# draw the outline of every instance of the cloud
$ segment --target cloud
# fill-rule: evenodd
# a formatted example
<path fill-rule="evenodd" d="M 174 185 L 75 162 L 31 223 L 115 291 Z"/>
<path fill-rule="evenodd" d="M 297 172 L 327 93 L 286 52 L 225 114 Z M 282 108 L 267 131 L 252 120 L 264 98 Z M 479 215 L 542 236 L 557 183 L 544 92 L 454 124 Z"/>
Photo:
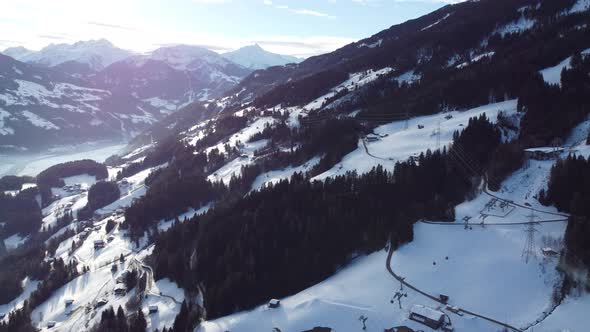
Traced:
<path fill-rule="evenodd" d="M 118 29 L 132 31 L 137 30 L 137 29 L 120 25 L 112 24 L 102 22 L 92 21 L 88 21 L 87 24 L 96 26 L 109 28 L 114 29 Z"/>
<path fill-rule="evenodd" d="M 46 34 L 42 34 L 37 36 L 40 38 L 46 39 L 59 40 L 66 40 L 70 38 L 60 35 L 54 35 Z"/>
<path fill-rule="evenodd" d="M 328 14 L 312 10 L 306 9 L 292 9 L 291 11 L 297 14 L 304 15 L 314 16 L 319 17 L 334 17 Z"/>
<path fill-rule="evenodd" d="M 312 36 L 308 37 L 286 36 L 268 36 L 249 40 L 250 45 L 256 43 L 262 46 L 263 48 L 275 53 L 286 54 L 304 58 L 334 51 L 334 50 L 356 41 L 356 39 L 343 37 L 325 36 Z"/>
<path fill-rule="evenodd" d="M 231 0 L 191 0 L 195 3 L 202 4 L 219 4 L 231 2 Z"/>
<path fill-rule="evenodd" d="M 302 8 L 301 9 L 291 8 L 289 6 L 285 5 L 275 5 L 275 9 L 287 10 L 295 14 L 311 16 L 325 18 L 335 19 L 336 17 L 332 15 L 314 10 Z M 272 5 L 272 1 L 268 0 L 264 0 L 264 4 L 267 5 Z"/>

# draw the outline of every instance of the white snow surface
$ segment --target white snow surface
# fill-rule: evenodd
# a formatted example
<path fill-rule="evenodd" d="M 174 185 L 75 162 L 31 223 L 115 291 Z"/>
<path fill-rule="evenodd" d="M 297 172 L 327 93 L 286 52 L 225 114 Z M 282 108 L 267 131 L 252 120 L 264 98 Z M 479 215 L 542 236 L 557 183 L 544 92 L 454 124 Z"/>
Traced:
<path fill-rule="evenodd" d="M 362 138 L 358 143 L 358 148 L 347 155 L 331 169 L 313 178 L 319 180 L 332 176 L 344 174 L 348 171 L 355 170 L 359 173 L 367 172 L 377 165 L 381 165 L 392 171 L 396 162 L 405 160 L 412 156 L 416 156 L 428 149 L 435 150 L 437 146 L 438 123 L 440 122 L 440 148 L 451 143 L 454 131 L 461 130 L 467 126 L 469 118 L 485 114 L 492 121 L 496 121 L 497 115 L 501 110 L 508 115 L 516 113 L 516 99 L 487 105 L 464 111 L 455 111 L 413 118 L 409 120 L 408 129 L 404 129 L 404 121 L 394 122 L 377 127 L 374 131 L 377 135 L 382 136 L 377 142 L 365 142 L 370 155 L 366 152 Z M 452 115 L 450 119 L 445 119 L 446 115 Z M 423 125 L 424 129 L 419 129 L 417 125 Z"/>
<path fill-rule="evenodd" d="M 590 10 L 590 0 L 578 0 L 570 9 L 568 12 L 569 14 L 578 13 L 579 13 Z"/>
<path fill-rule="evenodd" d="M 385 67 L 377 70 L 370 69 L 365 71 L 349 74 L 349 78 L 345 81 L 333 88 L 326 94 L 318 98 L 304 106 L 304 110 L 315 110 L 321 108 L 323 104 L 327 99 L 332 97 L 343 90 L 348 89 L 348 91 L 353 91 L 379 78 L 380 76 L 385 75 L 393 71 L 393 68 L 389 67 Z"/>
<path fill-rule="evenodd" d="M 558 64 L 554 66 L 546 68 L 540 71 L 541 75 L 542 75 L 545 82 L 550 84 L 554 84 L 561 85 L 561 73 L 564 68 L 571 68 L 571 61 L 572 57 L 570 56 L 562 61 Z M 590 54 L 590 48 L 581 52 L 583 56 Z"/>
<path fill-rule="evenodd" d="M 13 129 L 9 127 L 5 124 L 5 120 L 8 120 L 12 118 L 11 114 L 4 110 L 0 108 L 0 135 L 10 135 L 14 134 L 14 129 Z"/>
<path fill-rule="evenodd" d="M 534 27 L 536 21 L 522 16 L 517 20 L 509 23 L 503 26 L 496 29 L 493 33 L 499 33 L 503 37 L 508 34 L 517 33 L 521 33 L 530 29 Z"/>
<path fill-rule="evenodd" d="M 23 306 L 24 302 L 30 295 L 35 289 L 36 291 L 39 281 L 34 280 L 30 280 L 30 278 L 26 277 L 21 282 L 23 289 L 21 294 L 14 299 L 8 303 L 0 305 L 0 314 L 3 313 L 7 315 L 8 317 L 8 313 L 14 310 L 18 310 Z M 8 319 L 5 317 L 4 319 L 0 320 L 0 322 L 4 322 Z"/>
<path fill-rule="evenodd" d="M 149 331 L 172 326 L 174 319 L 180 310 L 180 305 L 184 299 L 184 291 L 172 282 L 166 279 L 154 282 L 151 267 L 145 265 L 141 261 L 150 254 L 154 247 L 153 245 L 147 246 L 147 237 L 142 238 L 138 248 L 127 236 L 125 231 L 118 227 L 125 220 L 123 215 L 112 216 L 109 212 L 118 207 L 126 206 L 132 197 L 139 197 L 145 190 L 144 180 L 153 169 L 146 170 L 128 178 L 129 185 L 121 185 L 124 193 L 120 199 L 107 208 L 107 216 L 95 222 L 89 229 L 85 238 L 78 234 L 63 241 L 58 245 L 54 258 L 60 258 L 67 262 L 76 261 L 80 272 L 85 265 L 91 271 L 76 278 L 54 292 L 49 299 L 33 310 L 31 317 L 34 325 L 40 328 L 45 328 L 50 320 L 58 322 L 52 331 L 85 331 L 99 322 L 101 311 L 110 306 L 116 309 L 120 306 L 125 307 L 125 303 L 138 292 L 135 288 L 123 296 L 116 296 L 113 292 L 116 286 L 116 278 L 126 269 L 136 269 L 148 275 L 148 283 L 147 296 L 142 298 L 140 306 L 146 316 Z M 61 200 L 43 210 L 47 218 L 55 218 L 58 213 L 57 205 L 64 205 Z M 68 183 L 83 183 L 90 180 L 83 176 L 67 178 Z M 73 299 L 72 314 L 68 316 L 65 304 L 66 299 Z M 109 218 L 115 222 L 115 228 L 107 234 L 105 226 Z M 108 305 L 95 309 L 93 305 L 101 298 L 108 300 Z M 82 201 L 87 193 L 83 192 L 69 197 L 73 200 Z M 105 248 L 94 249 L 95 240 L 105 240 Z M 149 314 L 149 305 L 157 305 L 158 313 Z M 73 241 L 82 242 L 72 253 L 71 249 Z M 113 273 L 110 268 L 115 260 L 119 270 Z M 67 229 L 75 228 L 71 225 L 63 228 L 59 232 L 63 233 Z M 122 264 L 118 259 L 122 254 L 126 259 Z"/>
<path fill-rule="evenodd" d="M 456 218 L 454 222 L 441 224 L 418 222 L 414 225 L 414 240 L 398 248 L 393 254 L 391 264 L 393 271 L 415 286 L 434 295 L 443 294 L 450 296 L 449 304 L 503 321 L 529 332 L 585 331 L 590 322 L 590 317 L 585 314 L 590 308 L 590 294 L 584 293 L 571 295 L 547 317 L 544 313 L 551 312 L 553 288 L 559 286 L 563 277 L 556 270 L 559 257 L 544 257 L 539 249 L 547 245 L 545 241 L 562 239 L 567 222 L 542 223 L 537 225 L 534 240 L 537 250 L 527 263 L 522 256 L 526 235 L 524 225 L 513 225 L 509 223 L 530 221 L 531 209 L 511 205 L 503 207 L 485 192 L 480 192 L 474 199 L 460 204 L 455 208 Z M 283 299 L 279 308 L 270 310 L 265 303 L 250 311 L 238 313 L 203 323 L 195 332 L 250 331 L 271 330 L 276 327 L 285 332 L 307 330 L 320 325 L 339 331 L 360 330 L 362 326 L 358 319 L 362 315 L 368 317 L 367 331 L 380 331 L 395 326 L 404 325 L 417 330 L 432 331 L 426 327 L 407 318 L 413 305 L 424 305 L 449 315 L 457 332 L 497 332 L 502 327 L 467 314 L 460 316 L 406 287 L 402 291 L 408 295 L 402 298 L 400 310 L 396 301 L 390 301 L 400 284 L 385 269 L 387 253 L 383 250 L 357 259 L 331 277 L 305 290 Z M 555 160 L 532 161 L 505 180 L 496 195 L 522 205 L 526 203 L 537 209 L 534 221 L 557 219 L 555 208 L 542 206 L 534 197 L 540 189 L 546 188 L 548 175 Z M 584 121 L 571 135 L 567 142 L 577 142 L 582 129 L 590 126 L 590 121 Z M 472 217 L 468 229 L 464 228 L 463 219 L 466 215 Z M 485 106 L 487 110 L 497 108 L 498 104 Z M 508 105 L 514 105 L 514 101 L 508 101 Z"/>
<path fill-rule="evenodd" d="M 4 241 L 5 246 L 8 251 L 13 250 L 17 248 L 23 244 L 28 238 L 28 236 L 22 236 L 18 234 L 14 234 L 9 237 L 5 238 Z"/>
<path fill-rule="evenodd" d="M 274 184 L 280 182 L 281 180 L 288 179 L 295 173 L 304 173 L 312 169 L 316 165 L 318 164 L 321 158 L 319 157 L 314 157 L 305 163 L 301 165 L 297 166 L 290 166 L 280 170 L 274 170 L 263 173 L 258 176 L 254 181 L 252 185 L 252 190 L 258 190 L 270 183 Z"/>
<path fill-rule="evenodd" d="M 269 52 L 265 50 L 257 44 L 254 45 L 246 46 L 234 51 L 229 52 L 222 54 L 223 57 L 233 62 L 248 68 L 256 70 L 257 69 L 264 69 L 273 66 L 278 66 L 290 63 L 297 63 L 301 61 L 301 59 L 291 56 L 282 55 Z"/>
<path fill-rule="evenodd" d="M 60 129 L 60 128 L 51 122 L 31 112 L 27 111 L 22 111 L 21 114 L 32 124 L 37 127 L 38 127 L 49 130 L 51 129 L 56 130 Z"/>
<path fill-rule="evenodd" d="M 123 59 L 131 55 L 131 52 L 117 48 L 105 39 L 98 40 L 80 41 L 73 44 L 51 44 L 39 51 L 20 50 L 19 52 L 12 52 L 12 56 L 19 61 L 28 62 L 35 62 L 49 67 L 58 65 L 68 61 L 74 61 L 89 65 L 92 69 L 99 70 L 115 62 Z"/>

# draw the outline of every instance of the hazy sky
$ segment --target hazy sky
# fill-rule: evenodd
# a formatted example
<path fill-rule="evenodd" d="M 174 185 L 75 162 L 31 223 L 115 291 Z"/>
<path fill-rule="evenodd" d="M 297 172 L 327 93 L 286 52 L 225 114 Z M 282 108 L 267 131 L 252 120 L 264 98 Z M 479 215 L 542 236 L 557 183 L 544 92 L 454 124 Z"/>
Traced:
<path fill-rule="evenodd" d="M 217 51 L 226 51 L 257 42 L 266 49 L 280 53 L 305 56 L 328 52 L 346 44 L 371 35 L 390 26 L 430 12 L 446 4 L 458 2 L 460 0 L 167 0 L 2 0 L 0 12 L 0 49 L 20 45 L 33 49 L 39 49 L 51 43 L 69 43 L 81 40 L 106 38 L 119 47 L 142 52 L 154 49 L 162 45 L 182 43 L 206 46 Z"/>

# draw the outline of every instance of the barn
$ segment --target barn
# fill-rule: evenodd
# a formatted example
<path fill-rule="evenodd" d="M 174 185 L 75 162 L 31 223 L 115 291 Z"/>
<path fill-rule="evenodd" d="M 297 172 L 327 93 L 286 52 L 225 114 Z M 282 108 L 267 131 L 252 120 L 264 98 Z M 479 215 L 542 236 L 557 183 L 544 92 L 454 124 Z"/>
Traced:
<path fill-rule="evenodd" d="M 541 160 L 557 159 L 564 150 L 563 148 L 553 147 L 539 147 L 535 148 L 531 148 L 524 150 L 526 159 Z"/>
<path fill-rule="evenodd" d="M 415 321 L 423 324 L 435 330 L 441 327 L 444 321 L 445 314 L 442 312 L 423 305 L 414 305 L 411 310 L 409 318 Z"/>

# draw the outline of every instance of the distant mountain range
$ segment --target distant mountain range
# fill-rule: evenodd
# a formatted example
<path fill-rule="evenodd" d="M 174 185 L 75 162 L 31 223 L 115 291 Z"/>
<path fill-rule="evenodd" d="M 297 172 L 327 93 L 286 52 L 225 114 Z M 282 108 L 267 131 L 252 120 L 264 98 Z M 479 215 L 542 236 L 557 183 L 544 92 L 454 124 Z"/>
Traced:
<path fill-rule="evenodd" d="M 243 47 L 235 51 L 222 54 L 223 57 L 233 62 L 241 65 L 247 68 L 256 70 L 259 69 L 263 69 L 274 66 L 284 65 L 290 63 L 298 63 L 302 61 L 302 59 L 293 56 L 283 55 L 272 53 L 265 50 L 257 44 L 249 46 Z"/>
<path fill-rule="evenodd" d="M 33 63 L 49 67 L 52 67 L 66 62 L 73 61 L 85 64 L 96 70 L 100 70 L 115 62 L 133 55 L 133 52 L 118 48 L 108 41 L 104 39 L 99 40 L 81 41 L 72 44 L 51 44 L 47 46 L 39 51 L 31 51 L 23 47 L 8 48 L 3 53 L 16 59 L 23 62 Z"/>
<path fill-rule="evenodd" d="M 182 45 L 163 47 L 146 54 L 140 54 L 118 48 L 108 41 L 103 39 L 77 42 L 73 44 L 52 44 L 39 51 L 32 51 L 22 47 L 7 48 L 0 59 L 0 151 L 39 149 L 58 144 L 68 144 L 102 139 L 127 140 L 167 115 L 196 101 L 204 101 L 221 96 L 233 88 L 254 70 L 298 61 L 297 58 L 267 52 L 257 45 L 247 47 L 222 55 L 198 46 Z"/>

